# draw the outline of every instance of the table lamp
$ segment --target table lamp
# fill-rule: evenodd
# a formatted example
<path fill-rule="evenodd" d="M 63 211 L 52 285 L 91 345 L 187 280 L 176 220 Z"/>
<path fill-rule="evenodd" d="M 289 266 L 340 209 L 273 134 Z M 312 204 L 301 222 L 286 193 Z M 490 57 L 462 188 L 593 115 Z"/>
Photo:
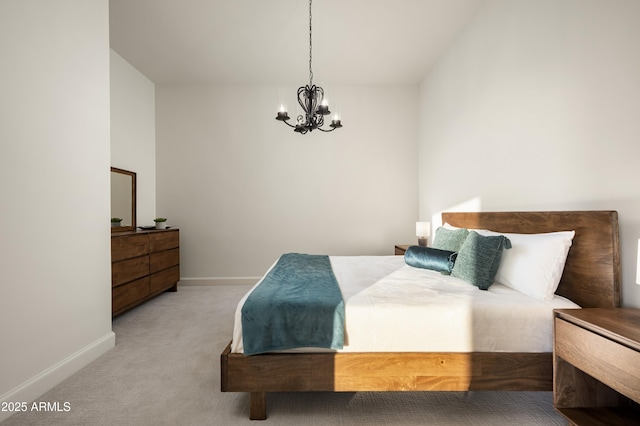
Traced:
<path fill-rule="evenodd" d="M 428 238 L 430 235 L 430 222 L 416 222 L 416 235 L 418 238 L 418 245 L 426 247 L 428 242 Z"/>

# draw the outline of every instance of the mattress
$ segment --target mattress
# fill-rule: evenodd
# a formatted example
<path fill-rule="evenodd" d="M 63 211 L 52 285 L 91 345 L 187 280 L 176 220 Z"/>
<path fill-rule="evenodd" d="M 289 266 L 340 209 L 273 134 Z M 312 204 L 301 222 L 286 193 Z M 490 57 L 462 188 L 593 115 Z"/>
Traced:
<path fill-rule="evenodd" d="M 560 296 L 544 301 L 532 298 L 496 282 L 485 292 L 455 277 L 443 275 L 438 272 L 412 267 L 405 264 L 403 256 L 330 256 L 331 264 L 345 302 L 345 346 L 337 352 L 552 352 L 553 334 L 553 308 L 580 308 L 577 304 Z M 233 338 L 230 350 L 235 353 L 243 353 L 241 307 L 253 288 L 241 299 L 235 313 Z M 329 350 L 317 348 L 303 348 L 286 352 L 325 352 Z"/>

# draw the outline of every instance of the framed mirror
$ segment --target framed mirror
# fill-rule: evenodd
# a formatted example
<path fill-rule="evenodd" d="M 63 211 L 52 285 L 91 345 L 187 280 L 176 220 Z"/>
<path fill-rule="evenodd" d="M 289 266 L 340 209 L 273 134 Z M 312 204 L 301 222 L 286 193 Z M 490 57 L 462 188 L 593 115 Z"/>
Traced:
<path fill-rule="evenodd" d="M 131 231 L 136 229 L 136 173 L 118 168 L 111 167 L 111 232 Z"/>

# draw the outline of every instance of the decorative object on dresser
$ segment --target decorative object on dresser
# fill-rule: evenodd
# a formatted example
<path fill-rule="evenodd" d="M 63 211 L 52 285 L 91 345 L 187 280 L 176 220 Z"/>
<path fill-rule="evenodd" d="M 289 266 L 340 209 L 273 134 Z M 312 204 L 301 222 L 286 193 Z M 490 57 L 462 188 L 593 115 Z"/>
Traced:
<path fill-rule="evenodd" d="M 177 283 L 180 278 L 179 257 L 179 229 L 174 229 L 166 230 L 132 231 L 112 234 L 111 245 L 112 269 L 112 315 L 115 316 L 165 291 L 177 291 Z"/>
<path fill-rule="evenodd" d="M 628 308 L 586 308 L 584 309 L 555 309 L 554 314 L 554 407 L 574 425 L 638 425 L 640 420 L 640 310 Z"/>
<path fill-rule="evenodd" d="M 159 217 L 154 219 L 155 225 L 155 229 L 160 229 L 158 230 L 165 229 L 166 229 L 166 226 L 167 218 L 163 218 Z"/>
<path fill-rule="evenodd" d="M 418 238 L 418 246 L 428 246 L 428 239 L 430 236 L 430 222 L 416 222 L 416 235 Z"/>

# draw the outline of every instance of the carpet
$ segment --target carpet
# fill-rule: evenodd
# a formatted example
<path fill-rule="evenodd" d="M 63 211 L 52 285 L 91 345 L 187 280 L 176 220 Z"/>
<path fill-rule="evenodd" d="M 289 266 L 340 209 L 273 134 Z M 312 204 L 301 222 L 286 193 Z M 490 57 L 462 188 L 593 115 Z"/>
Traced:
<path fill-rule="evenodd" d="M 115 318 L 112 325 L 117 338 L 115 348 L 39 398 L 38 402 L 60 403 L 61 411 L 31 411 L 18 413 L 2 422 L 2 426 L 35 425 L 219 425 L 387 425 L 567 425 L 566 421 L 552 409 L 552 392 L 430 392 L 284 393 L 269 394 L 267 398 L 267 421 L 248 420 L 249 400 L 247 393 L 221 393 L 219 356 L 231 339 L 234 313 L 237 303 L 250 286 L 231 286 L 180 286 L 177 293 L 165 293 L 136 308 Z M 63 411 L 66 402 L 69 410 Z"/>

